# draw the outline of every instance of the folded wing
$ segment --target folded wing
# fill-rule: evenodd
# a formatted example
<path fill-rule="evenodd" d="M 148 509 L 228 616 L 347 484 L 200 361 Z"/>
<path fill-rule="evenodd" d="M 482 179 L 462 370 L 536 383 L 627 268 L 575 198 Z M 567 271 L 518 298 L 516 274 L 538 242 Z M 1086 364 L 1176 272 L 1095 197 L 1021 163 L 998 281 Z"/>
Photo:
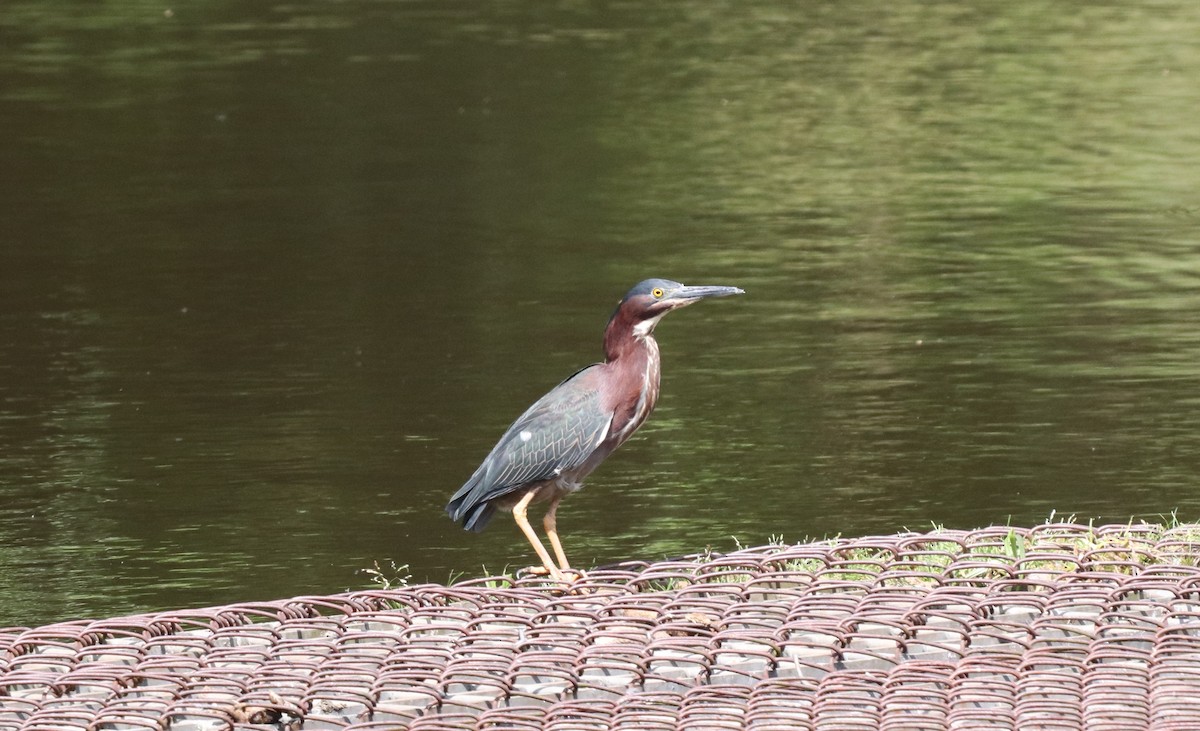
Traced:
<path fill-rule="evenodd" d="M 588 384 L 599 364 L 579 370 L 536 402 L 509 427 L 488 456 L 467 482 L 455 493 L 446 508 L 451 518 L 462 523 L 464 528 L 474 531 L 482 530 L 495 512 L 494 500 L 510 495 L 523 487 L 567 474 L 581 466 L 596 450 L 607 434 L 613 415 L 602 407 L 600 391 Z"/>

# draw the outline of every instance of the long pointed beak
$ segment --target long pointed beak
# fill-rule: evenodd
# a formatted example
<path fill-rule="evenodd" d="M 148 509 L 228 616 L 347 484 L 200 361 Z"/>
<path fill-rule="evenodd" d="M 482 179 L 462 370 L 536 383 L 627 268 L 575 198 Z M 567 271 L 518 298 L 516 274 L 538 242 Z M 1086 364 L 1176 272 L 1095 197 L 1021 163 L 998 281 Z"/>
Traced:
<path fill-rule="evenodd" d="M 703 285 L 699 286 L 685 286 L 672 292 L 667 296 L 666 301 L 676 307 L 685 306 L 705 298 L 716 297 L 723 297 L 744 294 L 744 290 L 736 287 L 728 286 Z"/>

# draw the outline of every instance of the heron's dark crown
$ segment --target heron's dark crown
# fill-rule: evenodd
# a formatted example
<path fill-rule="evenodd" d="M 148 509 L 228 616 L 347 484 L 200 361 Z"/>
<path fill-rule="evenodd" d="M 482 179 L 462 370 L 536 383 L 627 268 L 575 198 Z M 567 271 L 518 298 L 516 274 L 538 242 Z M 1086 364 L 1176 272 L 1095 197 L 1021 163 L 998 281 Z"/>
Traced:
<path fill-rule="evenodd" d="M 678 282 L 670 280 L 658 278 L 652 278 L 641 281 L 629 290 L 622 300 L 623 303 L 637 296 L 651 295 L 656 290 L 661 290 L 667 292 L 683 287 L 684 285 Z"/>

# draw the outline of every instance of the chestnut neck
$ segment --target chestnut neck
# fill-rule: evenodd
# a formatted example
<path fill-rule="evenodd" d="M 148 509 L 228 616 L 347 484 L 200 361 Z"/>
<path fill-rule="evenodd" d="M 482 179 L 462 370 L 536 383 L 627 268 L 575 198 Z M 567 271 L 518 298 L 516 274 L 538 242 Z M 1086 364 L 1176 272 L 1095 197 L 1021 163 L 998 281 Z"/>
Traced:
<path fill-rule="evenodd" d="M 654 323 L 636 316 L 623 307 L 619 307 L 610 319 L 604 332 L 604 341 L 605 363 L 613 363 L 637 354 L 643 354 L 656 346 L 653 336 Z M 639 324 L 644 328 L 644 332 L 639 332 Z"/>

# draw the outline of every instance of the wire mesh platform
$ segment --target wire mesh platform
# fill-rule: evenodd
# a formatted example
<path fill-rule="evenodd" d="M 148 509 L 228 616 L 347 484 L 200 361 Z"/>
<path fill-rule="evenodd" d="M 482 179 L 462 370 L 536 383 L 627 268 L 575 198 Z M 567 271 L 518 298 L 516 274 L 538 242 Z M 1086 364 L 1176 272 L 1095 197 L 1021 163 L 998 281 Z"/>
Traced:
<path fill-rule="evenodd" d="M 592 731 L 617 728 L 924 731 L 938 729 L 1066 730 L 1200 729 L 1200 526 L 1046 524 L 1032 529 L 989 528 L 758 547 L 655 563 L 628 563 L 595 570 L 566 587 L 535 578 L 490 577 L 449 586 L 429 585 L 0 630 L 0 731 L 298 729 L 542 729 Z"/>

